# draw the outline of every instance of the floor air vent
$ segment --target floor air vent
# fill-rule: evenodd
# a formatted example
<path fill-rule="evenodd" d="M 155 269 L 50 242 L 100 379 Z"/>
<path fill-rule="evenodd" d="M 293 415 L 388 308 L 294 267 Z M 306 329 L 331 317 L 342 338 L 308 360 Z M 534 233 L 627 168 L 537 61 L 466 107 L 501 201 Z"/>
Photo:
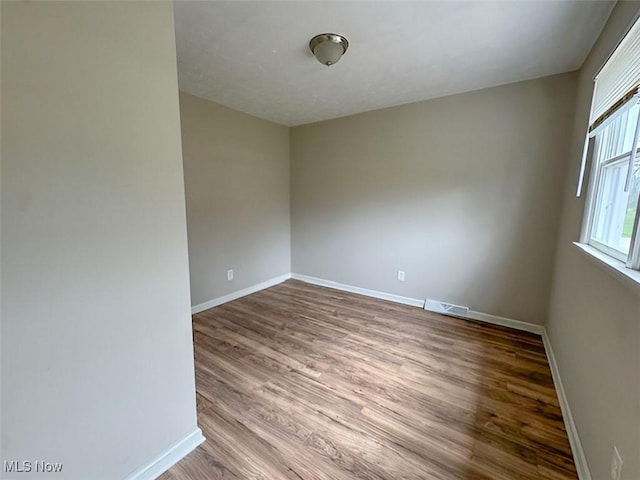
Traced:
<path fill-rule="evenodd" d="M 466 317 L 468 313 L 469 309 L 468 307 L 455 305 L 435 300 L 427 299 L 425 302 L 424 309 L 430 311 L 447 315 L 459 316 Z"/>

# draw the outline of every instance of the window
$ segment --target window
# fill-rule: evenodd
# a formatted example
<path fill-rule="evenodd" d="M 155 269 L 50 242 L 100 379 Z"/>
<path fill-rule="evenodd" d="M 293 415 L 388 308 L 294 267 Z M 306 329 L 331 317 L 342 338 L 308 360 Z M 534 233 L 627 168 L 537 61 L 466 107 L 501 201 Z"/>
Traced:
<path fill-rule="evenodd" d="M 607 124 L 595 137 L 593 171 L 590 196 L 590 218 L 588 218 L 586 237 L 587 243 L 609 255 L 626 263 L 630 252 L 632 238 L 634 233 L 640 192 L 640 155 L 636 155 L 633 167 L 630 162 L 632 154 L 632 144 L 637 128 L 640 103 L 636 103 Z M 636 140 L 636 149 L 640 146 Z"/>
<path fill-rule="evenodd" d="M 625 263 L 627 267 L 640 270 L 640 215 L 639 211 L 640 195 L 640 21 L 637 21 L 596 76 L 591 118 L 583 161 L 582 176 L 587 159 L 591 159 L 591 174 L 581 241 L 609 256 Z"/>

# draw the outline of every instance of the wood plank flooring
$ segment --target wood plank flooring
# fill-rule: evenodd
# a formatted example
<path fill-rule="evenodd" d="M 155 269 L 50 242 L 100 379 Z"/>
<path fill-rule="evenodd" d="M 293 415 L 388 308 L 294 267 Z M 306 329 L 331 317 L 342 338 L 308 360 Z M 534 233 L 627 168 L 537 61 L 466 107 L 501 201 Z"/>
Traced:
<path fill-rule="evenodd" d="M 290 280 L 277 286 L 195 315 L 194 326 L 198 419 L 207 441 L 159 478 L 163 480 L 209 479 L 319 480 L 478 479 L 504 480 L 523 479 L 578 479 L 543 346 L 539 336 L 506 328 L 440 316 L 423 310 Z"/>

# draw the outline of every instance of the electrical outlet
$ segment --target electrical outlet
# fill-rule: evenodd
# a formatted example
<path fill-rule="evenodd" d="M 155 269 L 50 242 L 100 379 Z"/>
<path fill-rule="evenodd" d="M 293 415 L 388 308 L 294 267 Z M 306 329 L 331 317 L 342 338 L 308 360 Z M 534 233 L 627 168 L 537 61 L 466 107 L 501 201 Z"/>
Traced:
<path fill-rule="evenodd" d="M 623 462 L 621 457 L 618 451 L 616 446 L 613 447 L 613 453 L 611 467 L 611 480 L 621 480 L 621 474 Z"/>
<path fill-rule="evenodd" d="M 227 277 L 228 281 L 232 281 L 234 278 L 234 273 L 233 269 L 229 269 L 227 272 Z"/>
<path fill-rule="evenodd" d="M 403 271 L 398 271 L 398 280 L 401 281 L 405 281 L 405 272 Z"/>

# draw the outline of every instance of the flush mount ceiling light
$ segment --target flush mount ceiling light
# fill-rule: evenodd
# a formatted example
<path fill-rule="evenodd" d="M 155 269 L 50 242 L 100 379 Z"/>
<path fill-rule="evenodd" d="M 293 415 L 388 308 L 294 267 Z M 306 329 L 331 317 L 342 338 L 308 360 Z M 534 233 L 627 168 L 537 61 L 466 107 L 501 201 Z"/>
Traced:
<path fill-rule="evenodd" d="M 326 33 L 317 35 L 311 39 L 309 45 L 310 49 L 319 62 L 327 66 L 330 66 L 338 62 L 342 56 L 347 50 L 349 44 L 346 38 L 340 35 L 332 33 Z"/>

